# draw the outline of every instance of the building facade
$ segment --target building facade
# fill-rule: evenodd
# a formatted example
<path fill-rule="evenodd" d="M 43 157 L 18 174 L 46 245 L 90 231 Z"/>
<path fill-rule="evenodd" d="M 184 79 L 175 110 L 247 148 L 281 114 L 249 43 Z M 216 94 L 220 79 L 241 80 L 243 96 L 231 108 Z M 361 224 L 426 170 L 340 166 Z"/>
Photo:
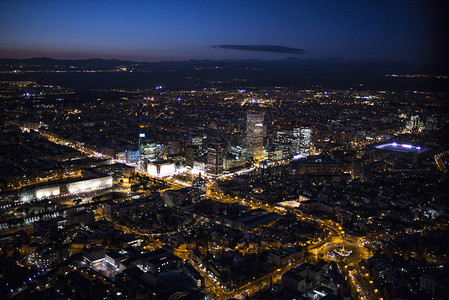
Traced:
<path fill-rule="evenodd" d="M 246 147 L 251 157 L 255 160 L 261 160 L 263 157 L 263 143 L 266 132 L 266 128 L 264 122 L 264 113 L 256 113 L 250 112 L 252 113 L 247 113 L 246 141 Z"/>

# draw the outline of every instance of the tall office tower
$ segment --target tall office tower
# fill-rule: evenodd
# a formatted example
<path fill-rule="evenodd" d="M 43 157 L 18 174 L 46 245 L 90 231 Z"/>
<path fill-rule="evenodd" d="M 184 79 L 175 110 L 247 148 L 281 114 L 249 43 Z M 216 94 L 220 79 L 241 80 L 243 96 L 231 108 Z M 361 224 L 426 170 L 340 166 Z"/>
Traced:
<path fill-rule="evenodd" d="M 414 116 L 412 116 L 409 118 L 411 119 L 406 122 L 406 129 L 413 130 L 411 131 L 416 131 L 420 129 L 421 125 L 421 121 L 419 116 L 417 115 Z"/>
<path fill-rule="evenodd" d="M 247 115 L 246 141 L 246 146 L 248 151 L 254 160 L 258 160 L 262 159 L 263 155 L 263 143 L 266 131 L 264 123 L 264 113 L 258 113 L 248 112 Z"/>
<path fill-rule="evenodd" d="M 426 118 L 425 125 L 425 129 L 428 130 L 436 130 L 438 129 L 438 125 L 439 121 L 437 117 L 433 116 L 430 116 Z"/>
<path fill-rule="evenodd" d="M 299 149 L 299 154 L 304 155 L 306 156 L 310 154 L 310 152 L 312 144 L 312 127 L 309 125 L 302 125 L 299 129 Z"/>
<path fill-rule="evenodd" d="M 198 153 L 198 149 L 196 146 L 192 145 L 187 145 L 185 148 L 185 154 L 186 162 L 186 166 L 193 167 L 194 160 L 196 159 Z"/>
<path fill-rule="evenodd" d="M 292 154 L 295 155 L 299 153 L 300 152 L 299 148 L 300 142 L 300 136 L 301 128 L 297 127 L 298 128 L 293 128 L 292 146 Z"/>
<path fill-rule="evenodd" d="M 140 141 L 140 154 L 139 165 L 142 170 L 146 170 L 146 165 L 148 161 L 153 161 L 162 158 L 162 144 L 158 144 L 152 140 L 148 139 L 145 139 Z"/>
<path fill-rule="evenodd" d="M 273 141 L 277 149 L 281 151 L 282 153 L 282 159 L 288 159 L 290 158 L 293 151 L 292 149 L 293 147 L 294 141 L 292 138 L 291 132 L 285 131 L 277 131 L 276 135 Z"/>
<path fill-rule="evenodd" d="M 201 200 L 206 198 L 207 191 L 207 187 L 206 182 L 201 176 L 201 172 L 198 177 L 193 181 L 192 186 L 192 187 L 194 190 L 198 195 Z"/>
<path fill-rule="evenodd" d="M 221 175 L 223 172 L 223 148 L 221 144 L 219 143 L 213 143 L 208 146 L 207 151 L 207 172 L 211 175 Z"/>
<path fill-rule="evenodd" d="M 192 145 L 197 147 L 199 151 L 203 150 L 204 138 L 200 136 L 194 136 L 190 138 L 189 145 Z"/>

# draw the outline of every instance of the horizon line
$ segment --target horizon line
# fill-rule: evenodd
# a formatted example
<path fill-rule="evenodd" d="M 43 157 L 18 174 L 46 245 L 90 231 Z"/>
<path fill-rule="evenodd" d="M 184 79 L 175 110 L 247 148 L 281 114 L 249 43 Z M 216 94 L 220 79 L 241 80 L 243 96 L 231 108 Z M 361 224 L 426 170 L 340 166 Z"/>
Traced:
<path fill-rule="evenodd" d="M 113 60 L 125 62 L 142 63 L 152 63 L 175 62 L 200 61 L 259 61 L 263 62 L 276 61 L 281 61 L 290 59 L 307 61 L 311 61 L 315 60 L 319 61 L 328 60 L 338 60 L 344 62 L 356 62 L 397 63 L 418 64 L 423 65 L 436 64 L 439 62 L 422 62 L 402 60 L 392 60 L 373 58 L 357 58 L 349 59 L 335 56 L 331 56 L 319 58 L 313 57 L 306 57 L 308 58 L 301 57 L 289 56 L 284 58 L 274 59 L 252 58 L 237 58 L 215 59 L 207 58 L 201 59 L 193 58 L 189 59 L 169 60 L 161 60 L 149 61 L 128 59 L 112 58 L 93 57 L 87 58 L 56 58 L 48 56 L 34 56 L 23 58 L 8 57 L 4 57 L 0 56 L 0 59 L 9 60 L 19 60 L 42 59 L 48 59 L 62 61 L 83 61 L 96 60 L 113 61 Z"/>

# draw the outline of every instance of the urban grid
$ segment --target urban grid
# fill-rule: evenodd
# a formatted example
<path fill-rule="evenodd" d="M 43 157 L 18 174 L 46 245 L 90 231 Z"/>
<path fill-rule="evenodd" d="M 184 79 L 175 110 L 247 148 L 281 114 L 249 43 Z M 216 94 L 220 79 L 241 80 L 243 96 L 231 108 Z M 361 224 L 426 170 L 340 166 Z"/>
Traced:
<path fill-rule="evenodd" d="M 298 58 L 305 50 L 274 45 L 216 44 L 212 38 L 204 51 L 252 54 L 258 59 L 236 56 L 229 59 L 183 59 L 149 63 L 114 59 L 80 59 L 61 51 L 68 59 L 32 58 L 25 52 L 5 50 L 12 42 L 5 33 L 0 52 L 0 96 L 0 299 L 4 299 L 217 300 L 231 299 L 366 300 L 393 299 L 449 299 L 449 95 L 448 72 L 438 64 L 416 64 L 331 58 Z M 57 35 L 69 27 L 53 28 L 45 29 Z M 261 1 L 258 14 L 272 13 L 261 6 L 270 1 Z M 186 34 L 193 23 L 182 18 Z M 283 25 L 277 10 L 273 8 L 273 18 Z M 247 31 L 235 32 L 235 42 Z M 218 21 L 209 18 L 212 31 Z M 8 4 L 9 12 L 21 11 Z M 133 45 L 132 37 L 121 42 Z M 74 42 L 84 45 L 74 33 Z M 124 20 L 131 11 L 123 10 Z M 247 20 L 260 20 L 255 15 Z"/>

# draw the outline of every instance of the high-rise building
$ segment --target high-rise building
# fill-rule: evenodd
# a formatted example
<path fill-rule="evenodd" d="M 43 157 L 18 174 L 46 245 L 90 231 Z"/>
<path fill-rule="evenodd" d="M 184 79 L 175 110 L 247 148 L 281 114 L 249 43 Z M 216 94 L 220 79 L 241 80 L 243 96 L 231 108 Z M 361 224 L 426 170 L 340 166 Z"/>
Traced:
<path fill-rule="evenodd" d="M 207 187 L 206 182 L 201 176 L 201 172 L 198 177 L 193 181 L 192 186 L 192 187 L 194 190 L 199 196 L 199 197 L 201 200 L 206 198 L 207 191 Z"/>
<path fill-rule="evenodd" d="M 263 158 L 263 143 L 266 131 L 264 120 L 264 114 L 260 113 L 249 112 L 247 115 L 246 140 L 246 146 L 249 153 L 254 160 L 259 160 Z"/>
<path fill-rule="evenodd" d="M 208 146 L 207 151 L 207 172 L 211 175 L 221 175 L 223 172 L 223 148 L 221 144 L 219 143 L 213 143 Z"/>
<path fill-rule="evenodd" d="M 194 161 L 197 156 L 198 152 L 198 148 L 196 146 L 192 145 L 187 145 L 185 148 L 185 154 L 186 162 L 186 166 L 193 167 Z"/>
<path fill-rule="evenodd" d="M 421 125 L 421 121 L 419 116 L 417 115 L 413 116 L 412 115 L 408 121 L 407 121 L 406 125 L 406 129 L 413 131 L 417 131 L 420 129 Z"/>
<path fill-rule="evenodd" d="M 192 145 L 197 147 L 199 151 L 203 150 L 204 142 L 205 138 L 200 136 L 194 136 L 190 138 L 189 145 Z"/>
<path fill-rule="evenodd" d="M 294 128 L 293 127 L 292 150 L 292 154 L 295 155 L 299 153 L 300 135 L 300 128 L 298 127 Z"/>
<path fill-rule="evenodd" d="M 310 149 L 312 146 L 312 126 L 308 125 L 303 125 L 295 130 L 294 133 L 298 134 L 298 130 L 299 132 L 299 136 L 297 136 L 298 140 L 297 144 L 298 146 L 298 154 L 304 155 L 306 156 L 310 154 Z"/>
<path fill-rule="evenodd" d="M 141 140 L 139 152 L 140 156 L 139 161 L 139 165 L 142 170 L 146 170 L 146 165 L 148 161 L 153 161 L 162 158 L 162 155 L 163 145 L 157 143 L 152 140 L 146 139 L 142 140 Z"/>
<path fill-rule="evenodd" d="M 282 155 L 281 159 L 285 160 L 290 158 L 292 153 L 293 143 L 294 140 L 292 138 L 291 132 L 283 131 L 278 131 L 274 140 L 274 144 L 276 147 L 278 151 L 279 149 L 282 153 Z"/>
<path fill-rule="evenodd" d="M 434 116 L 430 116 L 426 118 L 425 125 L 426 130 L 438 130 L 438 125 L 439 121 L 437 117 Z"/>

